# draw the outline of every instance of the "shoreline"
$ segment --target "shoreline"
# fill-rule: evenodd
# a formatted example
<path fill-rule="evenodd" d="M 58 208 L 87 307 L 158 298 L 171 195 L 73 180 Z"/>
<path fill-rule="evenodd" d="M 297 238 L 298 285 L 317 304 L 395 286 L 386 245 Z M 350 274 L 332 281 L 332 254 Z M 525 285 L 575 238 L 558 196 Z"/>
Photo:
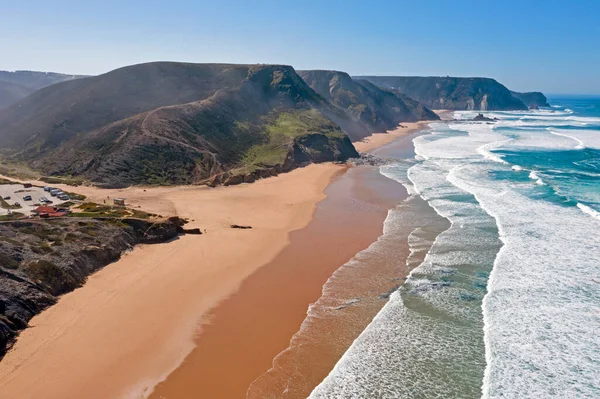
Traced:
<path fill-rule="evenodd" d="M 154 385 L 176 369 L 194 347 L 193 335 L 198 333 L 198 322 L 203 314 L 236 291 L 243 280 L 272 259 L 289 244 L 289 233 L 306 225 L 312 218 L 316 204 L 325 197 L 324 190 L 332 179 L 347 168 L 332 164 L 318 164 L 305 167 L 280 176 L 261 180 L 249 185 L 213 188 L 197 187 L 132 188 L 115 190 L 102 190 L 90 187 L 80 187 L 77 191 L 96 201 L 102 201 L 103 197 L 124 196 L 131 205 L 159 214 L 174 214 L 190 218 L 189 226 L 207 229 L 209 233 L 199 236 L 185 236 L 166 244 L 143 245 L 92 275 L 84 286 L 61 297 L 56 304 L 33 318 L 29 327 L 20 334 L 16 343 L 0 363 L 0 390 L 8 397 L 31 398 L 59 398 L 70 397 L 107 398 L 147 396 Z M 251 225 L 253 230 L 230 229 L 232 223 Z"/>
<path fill-rule="evenodd" d="M 209 322 L 196 340 L 196 346 L 181 366 L 156 388 L 150 398 L 188 398 L 203 397 L 244 398 L 250 384 L 272 366 L 273 359 L 288 346 L 291 338 L 305 319 L 308 306 L 322 296 L 322 287 L 334 272 L 380 236 L 388 209 L 398 197 L 404 195 L 402 186 L 396 184 L 384 199 L 371 186 L 377 178 L 377 188 L 387 183 L 375 168 L 352 168 L 345 174 L 337 177 L 327 189 L 327 198 L 320 202 L 309 225 L 291 233 L 291 243 L 271 261 L 245 280 L 238 291 L 211 311 L 208 316 Z"/>
<path fill-rule="evenodd" d="M 182 237 L 171 243 L 137 247 L 130 253 L 91 276 L 83 287 L 61 297 L 58 303 L 31 320 L 31 327 L 22 332 L 13 348 L 0 363 L 0 390 L 24 398 L 32 397 L 61 398 L 68 396 L 93 398 L 116 397 L 150 397 L 155 386 L 185 365 L 189 354 L 198 347 L 193 335 L 203 337 L 198 323 L 217 306 L 235 294 L 246 279 L 270 263 L 289 247 L 294 235 L 312 222 L 319 202 L 326 198 L 325 190 L 336 177 L 344 176 L 345 167 L 331 164 L 313 165 L 247 185 L 213 188 L 188 186 L 151 188 L 99 189 L 92 187 L 65 187 L 85 195 L 91 200 L 101 202 L 107 198 L 126 197 L 129 205 L 159 214 L 186 217 L 190 219 L 189 227 L 208 228 L 208 234 L 194 237 Z M 361 151 L 371 151 L 408 134 L 425 128 L 428 122 L 421 122 L 386 133 L 376 134 L 354 145 Z M 374 241 L 383 229 L 385 216 L 373 219 L 379 233 L 370 235 L 350 256 Z M 256 228 L 245 232 L 228 228 L 233 223 L 251 225 Z M 198 254 L 212 264 L 205 270 L 198 263 Z M 66 388 L 61 381 L 77 381 Z M 299 326 L 296 321 L 287 341 Z M 335 264 L 326 278 L 342 264 Z M 191 305 L 188 296 L 193 296 L 198 299 Z M 234 242 L 233 252 L 227 242 Z M 110 387 L 102 383 L 110 379 Z"/>

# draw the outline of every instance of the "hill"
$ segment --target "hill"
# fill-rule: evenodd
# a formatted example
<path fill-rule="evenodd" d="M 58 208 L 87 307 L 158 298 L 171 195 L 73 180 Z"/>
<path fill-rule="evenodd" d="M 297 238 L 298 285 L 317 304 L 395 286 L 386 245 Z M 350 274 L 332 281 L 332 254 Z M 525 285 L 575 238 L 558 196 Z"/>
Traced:
<path fill-rule="evenodd" d="M 23 98 L 28 95 L 31 91 L 31 89 L 21 85 L 15 83 L 9 82 L 0 81 L 0 108 L 6 107 Z"/>
<path fill-rule="evenodd" d="M 520 100 L 527 106 L 531 108 L 542 107 L 550 107 L 550 106 L 546 97 L 543 93 L 539 92 L 528 92 L 522 93 L 511 91 L 511 94 L 516 98 Z"/>
<path fill-rule="evenodd" d="M 487 78 L 426 77 L 376 76 L 364 76 L 356 78 L 367 80 L 380 87 L 401 92 L 418 101 L 432 109 L 471 110 L 526 110 L 527 106 L 520 100 L 514 97 L 507 88 L 493 79 Z"/>
<path fill-rule="evenodd" d="M 58 83 L 65 81 L 86 77 L 82 75 L 72 75 L 50 72 L 28 71 L 0 71 L 0 81 L 14 83 L 28 88 L 33 91 Z"/>
<path fill-rule="evenodd" d="M 77 75 L 70 75 L 48 72 L 26 71 L 0 71 L 0 108 L 10 105 L 22 99 L 34 91 L 53 84 L 84 77 Z"/>
<path fill-rule="evenodd" d="M 435 120 L 440 119 L 436 114 L 404 95 L 397 95 L 389 91 L 384 90 L 364 80 L 354 80 L 346 72 L 319 70 L 311 70 L 307 71 L 297 71 L 311 88 L 328 101 L 347 112 L 355 123 L 354 126 L 346 126 L 341 122 L 342 128 L 352 136 L 353 130 L 373 132 L 382 132 L 396 127 L 400 122 L 409 122 L 421 120 Z"/>
<path fill-rule="evenodd" d="M 50 175 L 82 177 L 109 186 L 137 184 L 207 183 L 238 183 L 291 169 L 306 162 L 342 160 L 357 154 L 348 138 L 330 117 L 343 121 L 349 118 L 311 89 L 290 66 L 274 65 L 190 64 L 184 63 L 157 62 L 126 67 L 98 76 L 62 82 L 39 90 L 10 107 L 0 111 L 0 146 L 8 159 L 27 163 L 33 168 Z"/>

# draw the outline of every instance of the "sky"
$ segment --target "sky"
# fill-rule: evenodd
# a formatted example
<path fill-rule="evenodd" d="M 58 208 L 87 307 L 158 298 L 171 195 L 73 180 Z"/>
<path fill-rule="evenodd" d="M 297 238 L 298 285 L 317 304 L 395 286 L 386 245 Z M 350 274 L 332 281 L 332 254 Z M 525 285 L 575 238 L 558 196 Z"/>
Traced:
<path fill-rule="evenodd" d="M 26 1 L 0 0 L 0 70 L 34 70 L 81 74 L 101 74 L 125 65 L 154 61 L 257 63 L 289 64 L 298 69 L 332 69 L 345 71 L 353 75 L 481 76 L 494 78 L 515 91 L 542 91 L 548 94 L 600 94 L 600 0 L 547 1 L 505 0 L 372 1 L 312 0 L 186 1 L 182 0 Z"/>

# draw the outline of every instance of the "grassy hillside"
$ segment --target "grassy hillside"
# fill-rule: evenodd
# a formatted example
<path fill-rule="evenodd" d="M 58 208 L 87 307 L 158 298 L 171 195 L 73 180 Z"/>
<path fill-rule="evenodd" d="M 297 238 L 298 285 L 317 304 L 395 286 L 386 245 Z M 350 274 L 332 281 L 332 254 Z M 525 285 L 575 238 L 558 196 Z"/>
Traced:
<path fill-rule="evenodd" d="M 493 79 L 485 78 L 428 77 L 375 76 L 364 76 L 356 78 L 366 80 L 380 87 L 397 91 L 403 93 L 431 109 L 473 110 L 523 110 L 528 108 L 519 99 L 515 98 L 507 88 Z"/>
<path fill-rule="evenodd" d="M 18 104 L 0 112 L 0 144 L 9 160 L 25 162 L 46 175 L 83 177 L 105 185 L 196 183 L 214 184 L 239 182 L 240 177 L 250 180 L 265 174 L 294 168 L 310 153 L 302 143 L 307 135 L 318 135 L 329 143 L 307 160 L 340 160 L 356 155 L 354 148 L 338 126 L 324 115 L 337 114 L 343 120 L 345 116 L 310 88 L 290 66 L 258 65 L 151 63 L 122 68 L 104 75 L 61 83 L 37 91 Z"/>

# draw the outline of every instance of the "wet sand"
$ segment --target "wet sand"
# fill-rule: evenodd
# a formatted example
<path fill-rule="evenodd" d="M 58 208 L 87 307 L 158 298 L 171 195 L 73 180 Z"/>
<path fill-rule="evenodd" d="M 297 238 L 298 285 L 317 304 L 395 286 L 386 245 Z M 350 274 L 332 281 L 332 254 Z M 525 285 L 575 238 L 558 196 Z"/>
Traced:
<path fill-rule="evenodd" d="M 30 327 L 22 332 L 16 344 L 0 363 L 0 398 L 34 398 L 138 398 L 148 395 L 151 388 L 176 368 L 195 347 L 194 335 L 200 332 L 198 324 L 203 314 L 236 291 L 244 279 L 275 258 L 279 252 L 289 244 L 289 233 L 307 225 L 312 218 L 317 203 L 325 197 L 324 190 L 334 176 L 344 172 L 347 168 L 331 164 L 313 165 L 248 185 L 215 188 L 193 187 L 132 188 L 121 190 L 102 190 L 86 187 L 76 189 L 93 200 L 101 202 L 116 196 L 125 197 L 132 206 L 140 205 L 146 210 L 164 215 L 177 214 L 191 219 L 189 226 L 207 229 L 207 234 L 183 236 L 169 243 L 140 246 L 90 277 L 83 287 L 61 297 L 58 303 L 31 320 Z M 254 226 L 251 230 L 230 229 L 231 223 Z"/>

